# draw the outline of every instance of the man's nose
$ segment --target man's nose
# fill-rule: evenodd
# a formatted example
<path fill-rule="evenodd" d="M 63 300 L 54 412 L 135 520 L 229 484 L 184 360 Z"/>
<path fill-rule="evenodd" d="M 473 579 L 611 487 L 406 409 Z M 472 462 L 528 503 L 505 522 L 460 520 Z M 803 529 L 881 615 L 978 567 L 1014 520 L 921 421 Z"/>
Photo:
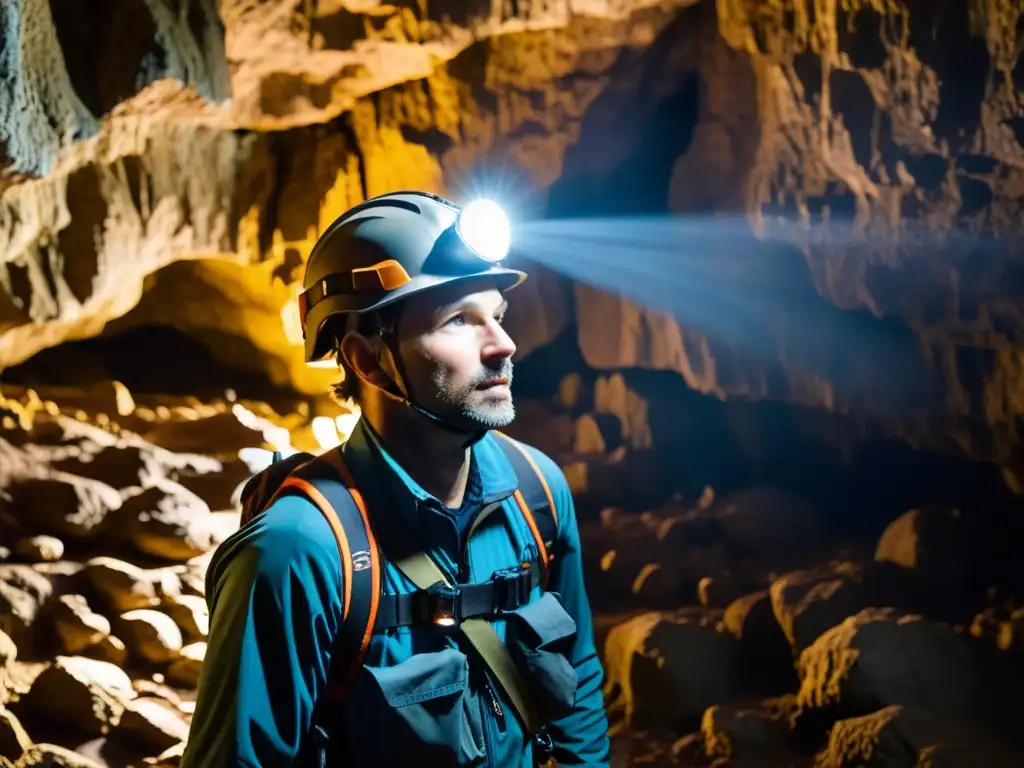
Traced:
<path fill-rule="evenodd" d="M 517 349 L 516 345 L 502 325 L 495 320 L 491 320 L 488 324 L 488 338 L 482 351 L 485 360 L 497 359 L 501 360 L 512 357 Z"/>

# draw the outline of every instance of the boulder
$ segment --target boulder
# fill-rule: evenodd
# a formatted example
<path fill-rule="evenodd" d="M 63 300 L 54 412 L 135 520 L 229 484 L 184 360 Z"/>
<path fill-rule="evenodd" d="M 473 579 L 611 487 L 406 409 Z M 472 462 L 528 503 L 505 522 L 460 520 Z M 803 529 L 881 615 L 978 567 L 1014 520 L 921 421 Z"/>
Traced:
<path fill-rule="evenodd" d="M 0 629 L 0 669 L 7 667 L 8 665 L 17 660 L 18 651 L 16 643 L 4 632 Z"/>
<path fill-rule="evenodd" d="M 124 644 L 119 638 L 111 634 L 110 621 L 104 616 L 93 611 L 84 597 L 76 594 L 64 594 L 55 602 L 51 618 L 57 637 L 60 654 L 65 655 L 81 655 L 120 666 L 125 662 L 127 654 Z"/>
<path fill-rule="evenodd" d="M 707 707 L 727 701 L 739 689 L 739 672 L 735 638 L 718 626 L 717 617 L 696 609 L 671 613 L 653 612 L 637 616 L 612 629 L 605 642 L 607 680 L 605 689 L 609 713 L 621 713 L 627 726 L 638 728 L 657 726 L 676 727 L 687 722 L 696 722 Z"/>
<path fill-rule="evenodd" d="M 136 697 L 130 679 L 125 672 L 111 663 L 80 657 L 58 656 L 54 662 L 45 668 L 33 683 L 23 702 L 25 707 L 34 714 L 57 725 L 65 726 L 92 736 L 104 735 L 119 722 L 126 703 Z"/>
<path fill-rule="evenodd" d="M 766 702 L 764 706 L 753 708 L 719 705 L 709 707 L 702 716 L 701 729 L 706 757 L 716 765 L 743 766 L 759 766 L 770 765 L 790 752 L 791 725 L 788 718 L 795 703 L 794 696 L 778 700 Z"/>
<path fill-rule="evenodd" d="M 915 615 L 903 614 L 891 608 L 871 608 L 860 612 L 822 634 L 797 660 L 801 683 L 798 697 L 802 710 L 835 713 L 846 718 L 868 714 L 880 707 L 899 705 L 930 712 L 941 718 L 988 727 L 1016 728 L 1015 702 L 1024 696 L 1024 688 L 1014 667 L 982 652 L 970 639 L 947 627 Z"/>
<path fill-rule="evenodd" d="M 171 470 L 168 475 L 169 479 L 177 483 L 199 498 L 212 510 L 228 510 L 233 508 L 232 495 L 236 488 L 250 478 L 252 473 L 248 465 L 240 458 L 225 458 L 220 464 L 220 468 L 213 471 L 200 471 L 188 468 Z"/>
<path fill-rule="evenodd" d="M 919 613 L 929 618 L 945 621 L 960 613 L 944 594 L 933 592 L 927 582 L 922 582 L 915 573 L 889 562 L 868 562 L 834 559 L 817 566 L 784 574 L 775 579 L 770 588 L 775 616 L 797 654 L 809 645 L 824 631 L 866 607 L 894 607 L 908 613 Z"/>
<path fill-rule="evenodd" d="M 118 635 L 123 639 L 129 655 L 136 659 L 158 665 L 164 664 L 176 658 L 183 645 L 181 630 L 170 616 L 157 610 L 147 609 L 138 609 L 121 614 L 116 621 Z"/>
<path fill-rule="evenodd" d="M 132 545 L 140 552 L 174 562 L 182 562 L 216 548 L 217 541 L 213 530 L 210 509 L 201 499 L 183 486 L 168 480 L 162 480 L 153 486 L 139 490 L 125 499 L 119 514 L 126 527 L 126 533 Z"/>
<path fill-rule="evenodd" d="M 119 613 L 136 609 L 157 606 L 163 596 L 180 594 L 182 585 L 178 570 L 165 568 L 155 569 L 143 569 L 116 558 L 108 557 L 97 557 L 88 561 L 83 572 L 87 581 L 107 605 Z"/>
<path fill-rule="evenodd" d="M 53 588 L 49 579 L 29 565 L 6 565 L 0 565 L 0 630 L 11 636 L 17 642 L 26 641 L 30 638 L 32 627 L 41 609 L 52 594 Z"/>
<path fill-rule="evenodd" d="M 128 653 L 124 642 L 118 637 L 111 634 L 103 637 L 95 644 L 83 650 L 82 654 L 90 658 L 111 663 L 118 666 L 124 666 L 128 658 Z"/>
<path fill-rule="evenodd" d="M 865 715 L 838 721 L 831 729 L 826 749 L 816 757 L 815 768 L 918 768 L 926 765 L 947 768 L 1017 768 L 1024 764 L 1024 754 L 1003 744 L 990 733 L 915 708 L 893 705 Z"/>
<path fill-rule="evenodd" d="M 168 419 L 152 418 L 146 426 L 140 425 L 139 435 L 142 440 L 158 447 L 171 454 L 199 455 L 204 454 L 232 454 L 243 448 L 260 446 L 261 434 L 242 423 L 229 408 L 200 419 Z"/>
<path fill-rule="evenodd" d="M 844 562 L 837 565 L 789 573 L 775 580 L 770 589 L 772 608 L 777 621 L 796 654 L 808 647 L 823 633 L 868 606 L 868 599 L 863 589 L 863 570 L 855 564 Z"/>
<path fill-rule="evenodd" d="M 14 554 L 31 562 L 52 562 L 59 561 L 64 555 L 64 543 L 59 539 L 52 536 L 41 535 L 21 539 L 14 545 Z"/>
<path fill-rule="evenodd" d="M 56 601 L 51 619 L 60 643 L 60 652 L 64 655 L 76 655 L 99 643 L 110 635 L 111 629 L 109 620 L 91 609 L 85 597 L 75 594 L 64 594 Z"/>
<path fill-rule="evenodd" d="M 113 738 L 122 737 L 141 746 L 154 753 L 159 753 L 187 739 L 190 728 L 181 715 L 173 706 L 158 698 L 140 697 L 126 703 L 124 711 L 117 727 L 112 733 Z"/>
<path fill-rule="evenodd" d="M 97 481 L 116 489 L 120 489 L 139 485 L 147 474 L 153 460 L 152 453 L 144 445 L 108 444 L 101 444 L 87 436 L 77 441 L 73 448 L 66 450 L 63 455 L 52 460 L 50 464 L 55 470 L 75 476 L 82 477 Z"/>
<path fill-rule="evenodd" d="M 101 482 L 64 473 L 53 473 L 47 477 L 29 477 L 16 481 L 7 489 L 14 507 L 23 514 L 30 515 L 36 525 L 48 534 L 75 539 L 86 539 L 95 536 L 106 528 L 110 514 L 120 508 L 122 501 L 120 494 L 113 488 Z"/>

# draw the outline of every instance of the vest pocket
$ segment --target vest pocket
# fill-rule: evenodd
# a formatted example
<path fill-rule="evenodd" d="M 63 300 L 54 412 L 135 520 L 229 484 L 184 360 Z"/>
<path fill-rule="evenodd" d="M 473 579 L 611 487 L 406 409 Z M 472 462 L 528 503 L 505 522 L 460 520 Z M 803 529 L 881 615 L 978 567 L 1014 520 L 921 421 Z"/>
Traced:
<path fill-rule="evenodd" d="M 506 642 L 514 662 L 531 690 L 542 720 L 546 724 L 570 714 L 574 709 L 578 682 L 575 670 L 568 658 L 575 640 L 577 629 L 575 622 L 562 606 L 556 593 L 546 592 L 539 598 L 510 614 L 508 618 Z"/>
<path fill-rule="evenodd" d="M 386 667 L 364 667 L 359 674 L 346 705 L 346 723 L 343 752 L 354 764 L 438 766 L 476 766 L 485 761 L 484 730 L 478 696 L 470 690 L 468 658 L 454 647 L 437 652 L 419 654 L 397 665 Z"/>

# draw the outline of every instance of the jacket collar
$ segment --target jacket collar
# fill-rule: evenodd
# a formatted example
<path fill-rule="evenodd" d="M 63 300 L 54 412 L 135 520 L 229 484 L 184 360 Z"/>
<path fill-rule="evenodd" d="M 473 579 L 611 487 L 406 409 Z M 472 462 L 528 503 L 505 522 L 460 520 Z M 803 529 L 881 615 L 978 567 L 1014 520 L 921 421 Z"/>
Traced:
<path fill-rule="evenodd" d="M 344 456 L 359 484 L 373 486 L 361 489 L 370 501 L 382 491 L 390 489 L 394 500 L 403 508 L 413 508 L 423 505 L 442 507 L 441 502 L 423 488 L 391 455 L 377 434 L 364 418 L 360 418 L 344 449 Z M 483 506 L 511 496 L 518 487 L 518 480 L 515 473 L 493 435 L 489 433 L 471 448 L 472 454 L 470 485 L 466 492 L 478 497 L 479 505 Z"/>

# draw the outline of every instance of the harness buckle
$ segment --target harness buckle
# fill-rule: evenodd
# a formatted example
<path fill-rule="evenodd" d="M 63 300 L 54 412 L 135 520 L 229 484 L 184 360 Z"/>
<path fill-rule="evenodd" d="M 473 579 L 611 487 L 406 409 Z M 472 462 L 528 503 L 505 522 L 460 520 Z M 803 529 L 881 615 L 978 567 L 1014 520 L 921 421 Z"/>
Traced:
<path fill-rule="evenodd" d="M 462 596 L 460 590 L 456 587 L 450 587 L 441 581 L 437 581 L 425 591 L 430 598 L 423 603 L 426 609 L 426 621 L 445 628 L 457 626 L 461 622 L 462 606 Z"/>
<path fill-rule="evenodd" d="M 531 585 L 530 572 L 528 567 L 514 567 L 499 570 L 494 572 L 492 579 L 494 586 L 494 613 L 498 615 L 515 610 L 528 602 Z"/>
<path fill-rule="evenodd" d="M 543 763 L 548 761 L 552 756 L 554 749 L 553 740 L 546 727 L 542 727 L 534 737 L 533 744 L 536 756 L 538 758 L 537 762 Z"/>

